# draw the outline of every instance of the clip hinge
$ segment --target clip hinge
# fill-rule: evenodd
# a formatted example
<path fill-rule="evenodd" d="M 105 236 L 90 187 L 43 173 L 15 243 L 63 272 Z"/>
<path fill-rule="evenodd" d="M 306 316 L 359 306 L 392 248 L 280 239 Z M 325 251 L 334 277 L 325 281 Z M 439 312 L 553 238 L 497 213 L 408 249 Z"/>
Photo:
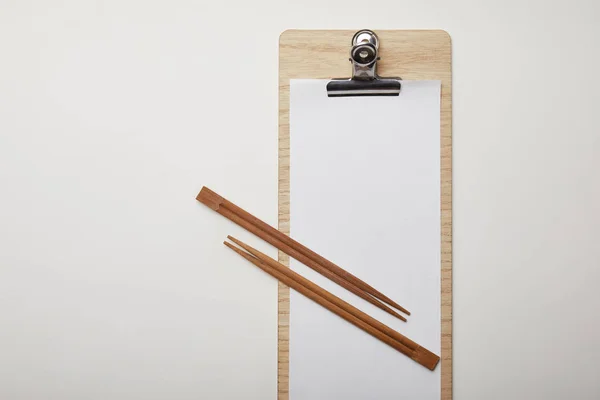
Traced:
<path fill-rule="evenodd" d="M 378 56 L 379 40 L 375 33 L 369 30 L 360 30 L 352 37 L 352 47 L 350 51 L 350 60 L 353 66 L 352 75 L 352 79 L 359 80 L 372 80 L 377 79 L 376 67 L 377 61 L 381 58 Z"/>

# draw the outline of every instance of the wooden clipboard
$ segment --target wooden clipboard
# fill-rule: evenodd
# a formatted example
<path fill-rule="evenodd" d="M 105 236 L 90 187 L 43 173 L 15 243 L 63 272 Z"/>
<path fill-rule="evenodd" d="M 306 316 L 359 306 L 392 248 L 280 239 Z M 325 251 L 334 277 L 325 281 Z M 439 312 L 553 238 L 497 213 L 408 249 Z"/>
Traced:
<path fill-rule="evenodd" d="M 382 59 L 377 63 L 379 74 L 383 76 L 398 76 L 405 80 L 441 80 L 441 176 L 441 359 L 441 400 L 452 400 L 452 122 L 451 39 L 444 30 L 395 30 L 377 31 L 381 44 Z M 289 30 L 281 33 L 279 45 L 279 135 L 278 230 L 290 235 L 290 150 L 289 121 L 290 79 L 328 79 L 350 76 L 350 65 L 348 58 L 350 41 L 356 31 L 344 30 L 337 31 L 325 30 Z M 279 282 L 278 295 L 278 400 L 289 399 L 289 288 Z M 289 267 L 289 256 L 279 251 L 279 261 Z"/>

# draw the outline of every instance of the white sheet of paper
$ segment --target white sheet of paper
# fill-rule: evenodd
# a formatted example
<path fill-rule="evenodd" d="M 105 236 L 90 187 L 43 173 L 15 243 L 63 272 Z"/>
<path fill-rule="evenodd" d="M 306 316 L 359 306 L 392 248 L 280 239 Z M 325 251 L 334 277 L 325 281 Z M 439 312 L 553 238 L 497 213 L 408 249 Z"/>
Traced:
<path fill-rule="evenodd" d="M 291 236 L 368 283 L 412 312 L 406 324 L 366 302 L 293 259 L 291 268 L 437 354 L 440 348 L 440 81 L 404 81 L 399 97 L 361 97 L 327 98 L 325 80 L 292 80 L 290 106 Z M 440 365 L 432 372 L 293 290 L 290 301 L 290 400 L 330 400 L 401 399 L 438 400 L 440 396 Z"/>

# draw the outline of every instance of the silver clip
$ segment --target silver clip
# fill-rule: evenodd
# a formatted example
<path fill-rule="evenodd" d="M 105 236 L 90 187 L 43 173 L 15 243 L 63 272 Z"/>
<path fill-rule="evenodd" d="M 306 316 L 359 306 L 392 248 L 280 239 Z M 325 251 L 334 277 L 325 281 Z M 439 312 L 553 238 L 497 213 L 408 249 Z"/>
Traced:
<path fill-rule="evenodd" d="M 398 78 L 382 78 L 377 75 L 376 66 L 379 59 L 379 40 L 376 34 L 370 30 L 360 30 L 353 35 L 349 61 L 352 63 L 352 78 L 335 79 L 329 82 L 327 86 L 327 93 L 329 97 L 366 96 L 398 96 L 400 91 L 401 85 Z"/>

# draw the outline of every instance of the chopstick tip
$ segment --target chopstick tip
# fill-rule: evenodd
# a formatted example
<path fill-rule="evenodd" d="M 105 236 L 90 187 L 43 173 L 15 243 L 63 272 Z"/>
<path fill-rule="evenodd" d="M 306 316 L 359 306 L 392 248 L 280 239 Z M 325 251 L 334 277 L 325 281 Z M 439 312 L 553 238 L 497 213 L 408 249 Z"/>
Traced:
<path fill-rule="evenodd" d="M 248 250 L 247 245 L 239 240 L 229 235 L 227 238 L 237 245 L 247 250 Z"/>

